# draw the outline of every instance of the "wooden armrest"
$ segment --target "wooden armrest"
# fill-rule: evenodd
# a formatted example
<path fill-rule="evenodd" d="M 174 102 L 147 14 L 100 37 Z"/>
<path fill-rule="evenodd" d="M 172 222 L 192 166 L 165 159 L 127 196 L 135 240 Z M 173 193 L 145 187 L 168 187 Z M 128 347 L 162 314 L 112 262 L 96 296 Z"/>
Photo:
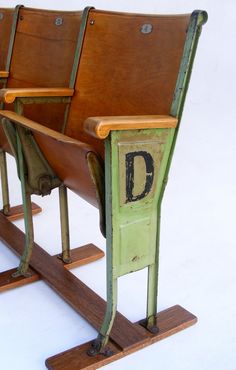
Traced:
<path fill-rule="evenodd" d="M 109 134 L 111 130 L 136 130 L 140 129 L 163 128 L 175 128 L 178 122 L 177 118 L 171 116 L 163 115 L 147 115 L 143 116 L 117 116 L 95 117 L 90 117 L 85 120 L 84 125 L 84 130 L 92 136 L 101 139 L 105 139 Z"/>
<path fill-rule="evenodd" d="M 9 76 L 9 72 L 7 71 L 0 71 L 0 78 L 7 78 Z"/>
<path fill-rule="evenodd" d="M 0 101 L 2 101 L 5 103 L 12 103 L 14 102 L 16 98 L 23 97 L 68 97 L 73 96 L 74 90 L 69 88 L 9 88 L 5 89 L 1 89 L 0 92 Z"/>
<path fill-rule="evenodd" d="M 24 127 L 34 132 L 36 132 L 53 138 L 59 141 L 68 142 L 73 143 L 78 145 L 79 142 L 76 140 L 60 133 L 34 121 L 31 120 L 12 111 L 2 110 L 0 110 L 0 125 L 1 123 L 2 118 L 5 118 L 16 124 Z"/>

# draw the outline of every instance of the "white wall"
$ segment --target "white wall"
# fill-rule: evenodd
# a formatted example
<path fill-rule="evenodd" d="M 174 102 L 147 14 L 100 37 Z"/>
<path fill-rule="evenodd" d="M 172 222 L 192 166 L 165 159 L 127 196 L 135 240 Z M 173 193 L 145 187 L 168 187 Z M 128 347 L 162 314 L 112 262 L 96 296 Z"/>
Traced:
<path fill-rule="evenodd" d="M 199 322 L 195 327 L 106 367 L 110 369 L 161 370 L 236 370 L 236 304 L 235 293 L 236 271 L 235 267 L 236 253 L 236 170 L 236 146 L 235 142 L 236 126 L 235 94 L 236 78 L 236 53 L 235 49 L 236 31 L 235 23 L 236 1 L 206 0 L 110 1 L 106 0 L 82 1 L 28 1 L 23 2 L 26 6 L 62 9 L 79 9 L 91 4 L 97 8 L 137 12 L 183 13 L 198 9 L 206 9 L 209 15 L 208 23 L 204 26 L 197 53 L 179 137 L 163 205 L 161 243 L 159 310 L 179 303 L 198 316 Z M 24 369 L 44 370 L 44 358 L 94 337 L 96 333 L 86 324 L 42 283 L 38 283 L 0 295 L 0 328 L 1 368 L 5 370 Z M 90 241 L 104 247 L 104 241 L 98 232 L 96 212 L 71 194 L 72 241 L 78 245 Z M 119 309 L 134 321 L 143 316 L 145 294 L 144 273 L 121 279 Z M 57 201 L 55 193 L 52 198 L 37 199 L 44 207 L 44 213 L 35 219 L 36 240 L 53 254 L 60 235 L 56 230 L 54 235 L 48 229 L 57 215 Z M 76 274 L 105 297 L 105 262 L 97 262 L 93 265 L 74 270 Z M 15 266 L 18 261 L 2 246 L 0 262 L 1 270 Z M 0 0 L 0 6 L 15 6 L 18 2 L 11 0 Z M 13 165 L 10 159 L 11 177 L 16 182 Z M 21 193 L 15 191 L 15 201 L 19 201 Z M 88 219 L 93 231 L 86 229 Z M 22 336 L 20 342 L 16 335 L 20 331 Z M 126 298 L 132 296 L 131 302 Z M 23 327 L 27 315 L 28 319 Z"/>

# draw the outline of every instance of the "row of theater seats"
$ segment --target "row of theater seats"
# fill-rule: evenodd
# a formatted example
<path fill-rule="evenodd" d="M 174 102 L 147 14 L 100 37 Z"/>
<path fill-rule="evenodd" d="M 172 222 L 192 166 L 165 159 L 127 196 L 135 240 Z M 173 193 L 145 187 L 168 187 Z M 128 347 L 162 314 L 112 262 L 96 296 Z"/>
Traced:
<path fill-rule="evenodd" d="M 16 276 L 27 274 L 33 246 L 33 231 L 30 198 L 32 194 L 48 195 L 53 188 L 59 187 L 61 202 L 65 201 L 66 189 L 70 189 L 94 206 L 99 208 L 101 231 L 107 240 L 107 310 L 100 332 L 88 354 L 93 355 L 102 351 L 107 342 L 116 312 L 117 290 L 117 280 L 119 276 L 148 267 L 148 288 L 146 329 L 156 332 L 156 307 L 160 208 L 177 134 L 200 30 L 207 17 L 205 12 L 199 11 L 184 15 L 149 15 L 114 12 L 86 8 L 82 11 L 59 11 L 34 9 L 20 6 L 13 9 L 0 9 L 0 37 L 1 117 L 0 138 L 2 171 L 5 175 L 5 151 L 15 156 L 22 188 L 26 228 L 26 246 Z M 66 225 L 66 212 L 61 217 L 64 230 L 63 251 L 63 260 L 68 263 L 70 256 Z M 6 215 L 10 212 L 6 178 L 3 202 L 3 210 Z"/>

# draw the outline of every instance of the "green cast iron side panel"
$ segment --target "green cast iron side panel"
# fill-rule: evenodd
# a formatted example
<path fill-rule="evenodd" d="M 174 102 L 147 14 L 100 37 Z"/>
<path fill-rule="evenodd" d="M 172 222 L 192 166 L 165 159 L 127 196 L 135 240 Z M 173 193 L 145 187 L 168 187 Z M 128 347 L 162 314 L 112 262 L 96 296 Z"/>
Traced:
<path fill-rule="evenodd" d="M 150 208 L 149 213 L 149 217 L 144 218 L 142 214 L 141 216 L 142 218 L 134 220 L 130 220 L 127 224 L 120 224 L 120 233 L 119 258 L 117 255 L 118 265 L 118 274 L 121 275 L 135 271 L 139 270 L 154 263 L 156 251 L 156 212 L 150 214 L 152 210 Z"/>
<path fill-rule="evenodd" d="M 125 206 L 126 203 L 129 208 L 130 206 L 129 198 L 131 198 L 133 203 L 143 206 L 143 202 L 151 202 L 155 194 L 157 175 L 158 171 L 154 171 L 153 175 L 150 164 L 147 166 L 147 161 L 151 159 L 151 162 L 155 163 L 155 168 L 159 169 L 163 155 L 166 139 L 168 134 L 167 130 L 159 133 L 156 137 L 150 137 L 150 135 L 141 135 L 138 133 L 130 137 L 130 134 L 124 133 L 117 143 L 118 147 L 119 175 L 119 181 L 120 207 Z M 131 170 L 134 169 L 132 178 L 128 179 L 133 182 L 133 187 L 128 189 L 129 192 L 127 200 L 127 192 L 126 185 L 127 181 L 126 176 L 129 169 Z M 142 198 L 141 194 L 146 194 L 146 196 Z M 149 186 L 145 186 L 149 180 Z"/>
<path fill-rule="evenodd" d="M 174 134 L 174 129 L 153 129 L 149 130 L 124 131 L 111 132 L 111 145 L 106 153 L 106 159 L 109 154 L 111 157 L 110 169 L 111 173 L 111 193 L 110 206 L 112 209 L 111 219 L 112 227 L 111 226 L 112 238 L 111 242 L 113 273 L 117 277 L 143 268 L 154 263 L 156 259 L 157 205 L 169 154 Z M 141 183 L 135 186 L 135 182 Z"/>

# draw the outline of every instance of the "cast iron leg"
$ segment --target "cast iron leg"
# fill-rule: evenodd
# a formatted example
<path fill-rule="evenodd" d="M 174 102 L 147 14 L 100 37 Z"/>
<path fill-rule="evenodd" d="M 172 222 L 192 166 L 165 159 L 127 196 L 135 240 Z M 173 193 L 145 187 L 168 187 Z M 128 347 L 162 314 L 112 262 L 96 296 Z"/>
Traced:
<path fill-rule="evenodd" d="M 107 282 L 107 304 L 106 313 L 104 318 L 103 323 L 97 338 L 93 342 L 90 349 L 87 352 L 89 356 L 94 356 L 100 353 L 104 354 L 106 356 L 112 355 L 112 351 L 105 349 L 105 347 L 108 341 L 110 332 L 112 328 L 117 308 L 117 278 L 110 277 Z"/>
<path fill-rule="evenodd" d="M 158 264 L 156 263 L 154 264 L 149 266 L 148 269 L 148 286 L 147 307 L 147 316 L 145 324 L 145 326 L 149 331 L 153 333 L 157 333 L 158 329 L 156 325 L 157 300 L 157 284 Z"/>
<path fill-rule="evenodd" d="M 34 241 L 33 222 L 31 204 L 31 196 L 29 193 L 25 193 L 23 196 L 24 215 L 25 229 L 25 245 L 23 253 L 21 259 L 20 264 L 17 270 L 12 276 L 15 277 L 22 275 L 25 276 L 29 276 L 30 274 L 28 271 L 30 259 L 32 254 Z"/>
<path fill-rule="evenodd" d="M 9 191 L 8 184 L 7 167 L 6 158 L 6 154 L 1 148 L 0 151 L 0 166 L 1 178 L 2 192 L 3 210 L 3 214 L 8 217 L 10 210 Z"/>
<path fill-rule="evenodd" d="M 61 232 L 62 249 L 62 253 L 61 257 L 62 259 L 65 263 L 69 263 L 71 262 L 70 253 L 70 249 L 69 230 L 69 226 L 68 209 L 67 192 L 67 188 L 63 185 L 62 184 L 59 188 L 59 192 L 60 212 Z"/>
<path fill-rule="evenodd" d="M 24 169 L 24 161 L 23 156 L 22 149 L 19 137 L 17 132 L 16 136 L 17 142 L 17 151 L 18 157 L 19 173 L 21 182 L 21 186 L 23 203 L 24 212 L 25 234 L 25 245 L 24 249 L 18 269 L 12 276 L 16 277 L 20 275 L 26 276 L 30 274 L 26 271 L 28 271 L 29 263 L 33 248 L 34 240 L 33 223 L 31 203 L 31 197 L 30 193 L 26 189 L 26 185 Z"/>
<path fill-rule="evenodd" d="M 158 282 L 158 278 L 159 256 L 159 246 L 160 224 L 160 212 L 158 212 L 157 227 L 156 253 L 155 263 L 151 265 L 149 265 L 148 270 L 148 283 L 147 306 L 147 314 L 145 326 L 149 331 L 153 333 L 157 333 L 158 332 L 158 328 L 156 324 L 157 302 Z"/>

